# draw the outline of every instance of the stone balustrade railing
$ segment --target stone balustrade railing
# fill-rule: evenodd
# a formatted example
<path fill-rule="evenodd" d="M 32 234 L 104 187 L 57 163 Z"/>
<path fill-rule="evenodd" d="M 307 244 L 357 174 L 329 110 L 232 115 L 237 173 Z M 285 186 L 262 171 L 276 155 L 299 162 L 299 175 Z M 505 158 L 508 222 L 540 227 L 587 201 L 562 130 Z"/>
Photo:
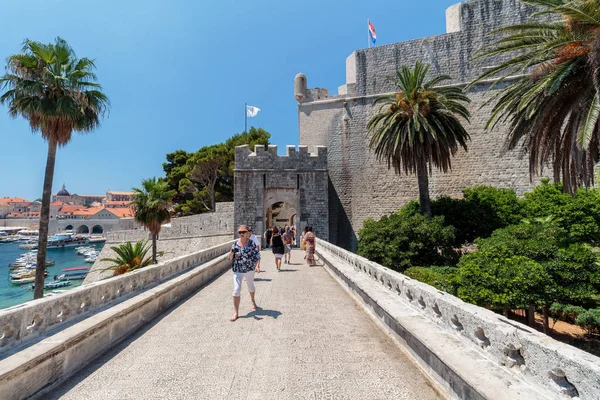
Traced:
<path fill-rule="evenodd" d="M 516 375 L 530 386 L 535 387 L 552 398 L 600 399 L 600 358 L 566 344 L 557 341 L 529 327 L 486 309 L 465 302 L 449 294 L 389 269 L 369 260 L 324 241 L 318 240 L 317 252 L 324 262 L 334 269 L 341 264 L 347 264 L 346 275 L 353 275 L 343 279 L 348 286 L 361 285 L 360 280 L 393 295 L 374 301 L 381 308 L 375 312 L 387 326 L 393 325 L 383 309 L 393 309 L 394 305 L 389 302 L 390 298 L 399 305 L 407 305 L 414 311 L 424 316 L 435 325 L 457 338 L 468 347 L 480 354 L 481 358 L 491 360 L 493 365 L 504 370 L 507 377 Z M 365 292 L 361 292 L 362 300 L 366 297 Z M 339 276 L 342 271 L 333 271 Z M 402 318 L 398 318 L 398 323 L 402 324 Z"/>
<path fill-rule="evenodd" d="M 219 245 L 187 255 L 174 258 L 161 263 L 122 275 L 78 287 L 59 295 L 30 301 L 23 304 L 0 311 L 0 359 L 24 346 L 34 342 L 39 338 L 57 331 L 96 312 L 119 303 L 132 296 L 150 288 L 190 269 L 227 253 L 231 245 L 231 240 Z"/>

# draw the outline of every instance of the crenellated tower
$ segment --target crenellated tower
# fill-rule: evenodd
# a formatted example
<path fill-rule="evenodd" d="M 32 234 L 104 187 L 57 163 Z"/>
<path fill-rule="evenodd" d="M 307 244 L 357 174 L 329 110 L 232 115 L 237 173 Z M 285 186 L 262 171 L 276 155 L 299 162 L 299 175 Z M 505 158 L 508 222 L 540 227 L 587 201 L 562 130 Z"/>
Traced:
<path fill-rule="evenodd" d="M 287 146 L 285 155 L 279 157 L 277 146 L 256 145 L 253 153 L 247 145 L 236 147 L 234 188 L 235 198 L 235 225 L 246 224 L 254 227 L 254 232 L 260 237 L 267 226 L 277 225 L 282 226 L 294 224 L 300 232 L 307 225 L 312 226 L 317 236 L 329 240 L 328 189 L 327 149 L 319 145 L 316 149 L 316 153 L 309 153 L 307 146 Z"/>

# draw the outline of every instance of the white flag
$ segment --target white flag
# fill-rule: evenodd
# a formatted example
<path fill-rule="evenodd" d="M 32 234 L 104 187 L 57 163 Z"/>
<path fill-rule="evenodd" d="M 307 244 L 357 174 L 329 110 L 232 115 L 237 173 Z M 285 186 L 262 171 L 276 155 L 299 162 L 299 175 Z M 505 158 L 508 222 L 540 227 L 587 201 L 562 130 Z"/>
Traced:
<path fill-rule="evenodd" d="M 248 117 L 255 117 L 258 113 L 261 110 L 257 107 L 251 106 L 246 105 L 246 112 Z"/>

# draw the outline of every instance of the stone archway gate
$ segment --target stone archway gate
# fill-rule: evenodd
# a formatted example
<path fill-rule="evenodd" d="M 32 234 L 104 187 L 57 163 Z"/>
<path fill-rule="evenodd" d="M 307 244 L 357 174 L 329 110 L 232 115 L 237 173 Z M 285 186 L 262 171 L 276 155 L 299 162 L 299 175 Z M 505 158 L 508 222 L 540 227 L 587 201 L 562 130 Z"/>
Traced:
<path fill-rule="evenodd" d="M 317 236 L 325 240 L 329 240 L 328 192 L 327 147 L 317 147 L 317 154 L 309 154 L 307 146 L 287 146 L 285 156 L 277 156 L 277 146 L 270 145 L 267 149 L 261 145 L 255 146 L 255 152 L 251 151 L 248 145 L 236 147 L 234 177 L 234 195 L 235 209 L 234 214 L 235 228 L 241 224 L 252 225 L 257 236 L 262 235 L 266 227 L 266 217 L 267 209 L 276 202 L 286 202 L 293 206 L 297 214 L 296 225 L 299 231 L 308 225 L 312 225 Z"/>

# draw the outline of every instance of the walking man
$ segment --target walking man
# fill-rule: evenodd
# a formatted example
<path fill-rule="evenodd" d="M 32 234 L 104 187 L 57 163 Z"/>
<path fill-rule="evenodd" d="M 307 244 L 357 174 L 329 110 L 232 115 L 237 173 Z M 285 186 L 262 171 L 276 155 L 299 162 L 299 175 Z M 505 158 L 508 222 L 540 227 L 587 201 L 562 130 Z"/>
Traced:
<path fill-rule="evenodd" d="M 239 239 L 234 242 L 229 255 L 229 259 L 233 261 L 232 265 L 233 273 L 233 281 L 234 285 L 233 296 L 234 313 L 230 320 L 232 322 L 237 320 L 239 316 L 239 311 L 241 288 L 244 278 L 246 281 L 252 304 L 252 309 L 256 310 L 254 277 L 256 264 L 260 259 L 260 253 L 256 245 L 250 238 L 248 227 L 245 225 L 241 225 L 238 229 Z"/>

